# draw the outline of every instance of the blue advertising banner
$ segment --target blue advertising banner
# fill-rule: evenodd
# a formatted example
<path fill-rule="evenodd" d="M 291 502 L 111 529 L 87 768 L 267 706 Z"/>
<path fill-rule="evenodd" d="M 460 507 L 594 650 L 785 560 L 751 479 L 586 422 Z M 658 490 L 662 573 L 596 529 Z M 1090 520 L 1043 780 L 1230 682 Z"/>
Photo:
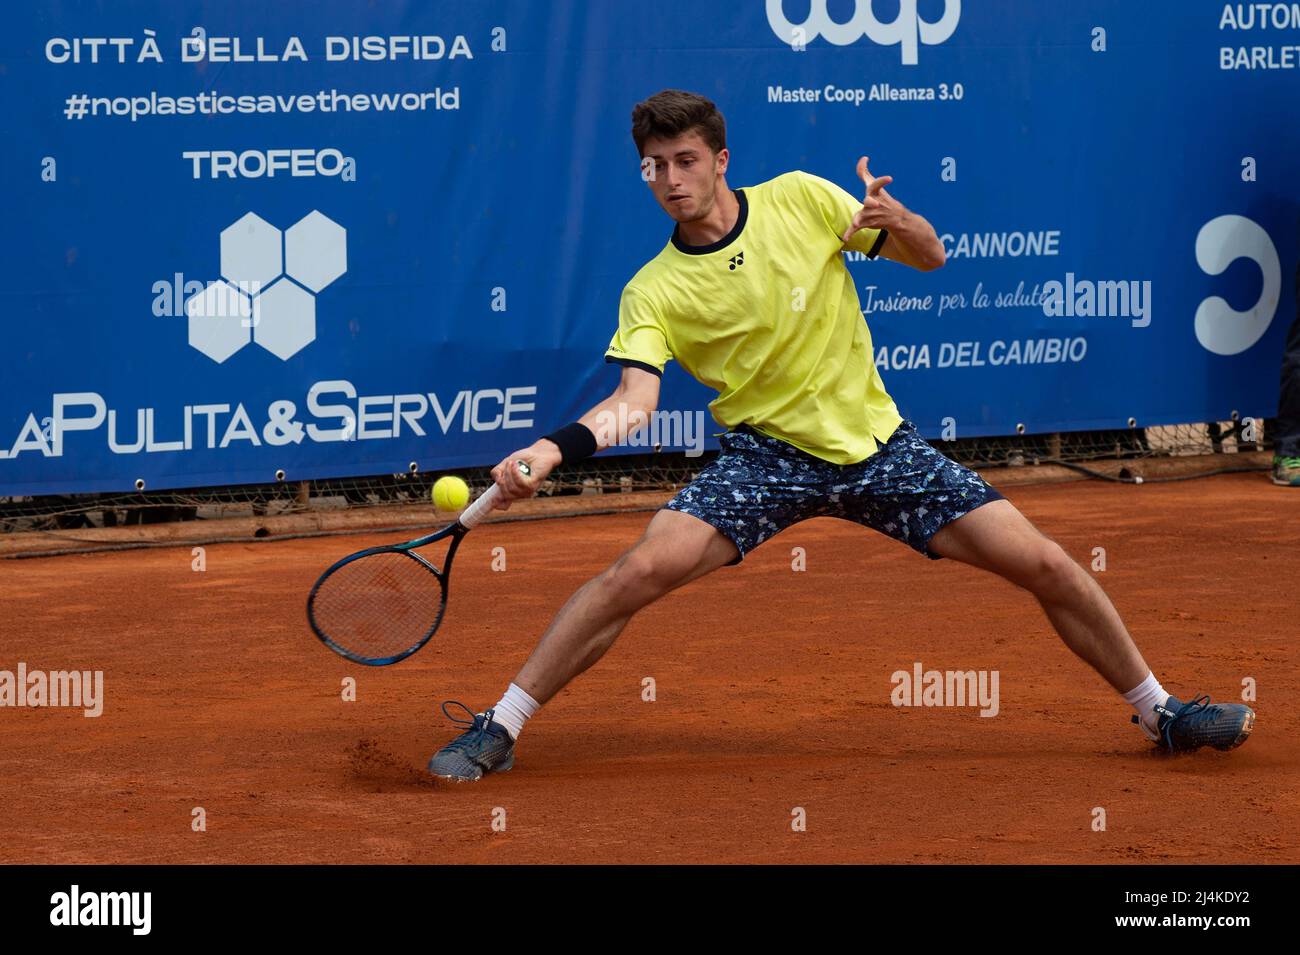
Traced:
<path fill-rule="evenodd" d="M 802 168 L 860 193 L 853 166 L 866 153 L 895 196 L 933 222 L 949 253 L 946 267 L 928 274 L 847 253 L 886 386 L 925 434 L 957 437 L 1200 421 L 1275 412 L 1280 347 L 1291 314 L 1300 216 L 1300 4 L 1095 0 L 1068 4 L 963 0 L 674 0 L 267 3 L 141 0 L 132 4 L 36 3 L 8 9 L 0 39 L 0 179 L 8 221 L 0 251 L 7 324 L 0 360 L 0 495 L 164 488 L 426 470 L 489 464 L 585 411 L 614 387 L 620 370 L 604 362 L 623 284 L 666 243 L 672 225 L 649 195 L 629 132 L 631 106 L 662 88 L 690 89 L 712 98 L 727 117 L 733 188 Z M 694 415 L 714 396 L 670 362 L 660 408 Z M 712 446 L 713 423 L 676 444 Z"/>

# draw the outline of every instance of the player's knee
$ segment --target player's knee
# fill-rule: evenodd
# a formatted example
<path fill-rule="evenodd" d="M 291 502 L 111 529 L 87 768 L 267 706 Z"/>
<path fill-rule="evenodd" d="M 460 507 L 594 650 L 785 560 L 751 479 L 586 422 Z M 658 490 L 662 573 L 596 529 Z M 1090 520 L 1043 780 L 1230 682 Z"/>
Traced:
<path fill-rule="evenodd" d="M 1043 536 L 1034 548 L 1029 564 L 1029 579 L 1026 583 L 1027 588 L 1039 596 L 1050 598 L 1062 597 L 1070 593 L 1078 584 L 1078 566 L 1059 544 Z"/>
<path fill-rule="evenodd" d="M 673 587 L 676 577 L 676 568 L 664 555 L 651 548 L 637 546 L 627 552 L 607 571 L 605 583 L 615 598 L 631 604 L 639 605 L 657 599 Z"/>

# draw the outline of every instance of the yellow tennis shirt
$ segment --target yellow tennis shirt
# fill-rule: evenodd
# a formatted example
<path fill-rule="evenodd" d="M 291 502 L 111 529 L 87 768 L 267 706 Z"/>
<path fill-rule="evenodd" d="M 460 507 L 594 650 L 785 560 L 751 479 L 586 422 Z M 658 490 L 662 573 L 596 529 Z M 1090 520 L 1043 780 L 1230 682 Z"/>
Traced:
<path fill-rule="evenodd" d="M 759 184 L 734 191 L 740 205 L 738 220 L 729 234 L 708 246 L 685 246 L 676 229 L 664 249 L 636 273 L 621 294 L 618 328 L 607 350 L 605 360 L 661 373 L 670 358 L 719 395 L 708 405 L 715 420 L 728 430 L 744 424 L 830 462 L 842 465 L 863 461 L 891 436 L 902 419 L 875 366 L 871 336 L 842 253 L 851 248 L 874 258 L 886 238 L 884 230 L 862 229 L 846 244 L 839 238 L 863 203 L 831 181 L 796 170 Z"/>

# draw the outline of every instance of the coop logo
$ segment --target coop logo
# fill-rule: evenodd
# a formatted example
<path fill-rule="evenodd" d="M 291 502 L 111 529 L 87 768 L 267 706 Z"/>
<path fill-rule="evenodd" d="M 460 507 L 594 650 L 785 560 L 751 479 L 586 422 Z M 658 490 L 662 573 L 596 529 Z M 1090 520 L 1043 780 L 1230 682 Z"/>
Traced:
<path fill-rule="evenodd" d="M 1281 286 L 1281 266 L 1276 248 L 1267 232 L 1253 220 L 1239 215 L 1223 215 L 1209 221 L 1199 230 L 1195 244 L 1196 260 L 1201 269 L 1209 275 L 1220 275 L 1238 258 L 1248 258 L 1258 266 L 1262 274 L 1262 287 L 1258 300 L 1246 311 L 1236 311 L 1220 296 L 1211 296 L 1200 303 L 1195 314 L 1194 328 L 1198 342 L 1211 353 L 1228 356 L 1240 353 L 1254 345 L 1266 332 L 1277 310 Z"/>
<path fill-rule="evenodd" d="M 189 345 L 220 364 L 252 341 L 285 361 L 316 339 L 315 296 L 347 271 L 346 230 L 318 211 L 313 211 L 283 232 L 250 211 L 220 233 L 221 281 L 212 282 L 185 302 Z"/>
<path fill-rule="evenodd" d="M 960 0 L 944 0 L 943 12 L 937 21 L 931 22 L 921 18 L 916 10 L 917 0 L 898 0 L 898 16 L 885 24 L 876 19 L 872 0 L 854 0 L 852 17 L 844 23 L 833 20 L 827 9 L 827 0 L 810 0 L 808 18 L 801 24 L 793 24 L 786 18 L 782 0 L 766 0 L 766 14 L 771 27 L 779 39 L 795 49 L 801 49 L 820 35 L 833 45 L 842 46 L 853 44 L 865 36 L 877 44 L 889 46 L 900 45 L 903 65 L 918 64 L 918 42 L 928 45 L 941 44 L 952 36 L 959 20 L 961 8 Z"/>

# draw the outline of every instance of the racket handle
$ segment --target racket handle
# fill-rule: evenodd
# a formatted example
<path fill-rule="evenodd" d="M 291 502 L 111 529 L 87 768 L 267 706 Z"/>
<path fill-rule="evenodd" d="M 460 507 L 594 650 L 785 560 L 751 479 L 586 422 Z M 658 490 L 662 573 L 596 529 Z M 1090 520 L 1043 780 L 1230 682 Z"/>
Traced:
<path fill-rule="evenodd" d="M 471 530 L 481 522 L 493 508 L 500 497 L 501 491 L 497 484 L 493 483 L 488 489 L 466 508 L 459 518 L 459 523 L 467 530 Z M 532 473 L 529 465 L 523 461 L 516 461 L 516 467 L 523 476 L 528 476 Z"/>

